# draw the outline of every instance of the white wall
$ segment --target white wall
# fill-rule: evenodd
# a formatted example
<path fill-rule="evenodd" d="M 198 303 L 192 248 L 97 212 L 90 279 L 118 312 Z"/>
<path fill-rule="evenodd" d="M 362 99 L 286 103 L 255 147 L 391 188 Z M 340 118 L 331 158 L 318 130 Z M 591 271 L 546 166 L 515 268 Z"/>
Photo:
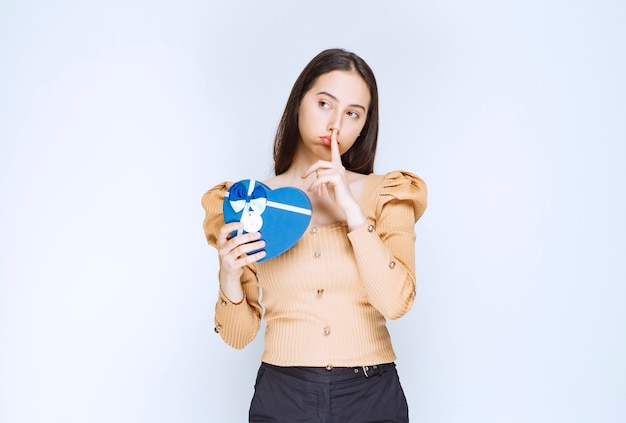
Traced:
<path fill-rule="evenodd" d="M 243 352 L 228 348 L 213 331 L 213 306 L 217 291 L 216 254 L 203 239 L 200 196 L 219 181 L 270 175 L 272 137 L 292 83 L 306 62 L 324 48 L 342 46 L 361 54 L 376 71 L 381 91 L 381 129 L 377 173 L 403 167 L 421 175 L 429 184 L 431 205 L 417 227 L 418 299 L 410 314 L 390 324 L 397 352 L 399 370 L 415 422 L 621 422 L 626 420 L 626 295 L 624 170 L 626 97 L 625 8 L 623 1 L 378 1 L 346 2 L 66 1 L 6 1 L 0 4 L 0 422 L 245 422 L 261 348 L 261 336 Z"/>

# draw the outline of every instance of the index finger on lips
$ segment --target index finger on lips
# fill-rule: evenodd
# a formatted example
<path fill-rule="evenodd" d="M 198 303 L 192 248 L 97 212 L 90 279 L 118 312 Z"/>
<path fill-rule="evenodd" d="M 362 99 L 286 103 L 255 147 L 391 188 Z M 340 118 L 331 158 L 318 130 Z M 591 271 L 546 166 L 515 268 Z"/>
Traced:
<path fill-rule="evenodd" d="M 338 145 L 337 136 L 337 130 L 332 128 L 331 133 L 331 162 L 335 164 L 341 164 L 341 158 Z"/>

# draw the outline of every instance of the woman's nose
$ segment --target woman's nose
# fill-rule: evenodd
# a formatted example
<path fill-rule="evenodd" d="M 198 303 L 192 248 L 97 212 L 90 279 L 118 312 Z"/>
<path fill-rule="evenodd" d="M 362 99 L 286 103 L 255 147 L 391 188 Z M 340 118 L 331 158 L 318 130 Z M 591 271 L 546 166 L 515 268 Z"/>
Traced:
<path fill-rule="evenodd" d="M 328 130 L 332 131 L 333 130 L 337 130 L 335 131 L 339 132 L 341 125 L 341 116 L 339 113 L 335 113 L 337 114 L 334 114 L 330 121 L 328 125 Z"/>

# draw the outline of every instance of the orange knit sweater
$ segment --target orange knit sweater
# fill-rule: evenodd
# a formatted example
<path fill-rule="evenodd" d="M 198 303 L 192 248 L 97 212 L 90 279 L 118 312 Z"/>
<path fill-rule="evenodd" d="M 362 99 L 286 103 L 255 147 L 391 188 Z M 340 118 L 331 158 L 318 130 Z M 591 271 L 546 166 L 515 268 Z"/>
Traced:
<path fill-rule="evenodd" d="M 241 304 L 235 305 L 220 292 L 215 312 L 216 330 L 228 344 L 236 348 L 242 348 L 253 340 L 259 330 L 262 316 L 266 320 L 265 346 L 261 361 L 280 366 L 361 366 L 392 362 L 396 358 L 386 326 L 386 318 L 397 319 L 411 309 L 416 291 L 414 264 L 415 224 L 426 208 L 427 187 L 420 178 L 408 172 L 396 171 L 381 175 L 369 174 L 359 202 L 368 222 L 351 233 L 342 223 L 321 227 L 309 227 L 302 237 L 290 250 L 268 261 L 251 265 L 244 269 L 242 282 L 245 298 Z M 232 183 L 226 182 L 216 186 L 204 194 L 201 202 L 207 214 L 203 226 L 209 244 L 215 246 L 219 229 L 223 225 L 222 204 L 225 192 Z"/>

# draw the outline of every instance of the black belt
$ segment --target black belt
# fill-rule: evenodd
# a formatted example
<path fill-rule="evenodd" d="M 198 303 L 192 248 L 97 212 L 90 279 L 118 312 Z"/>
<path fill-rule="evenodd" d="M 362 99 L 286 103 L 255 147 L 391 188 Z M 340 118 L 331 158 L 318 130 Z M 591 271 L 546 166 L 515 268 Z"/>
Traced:
<path fill-rule="evenodd" d="M 297 378 L 313 382 L 338 382 L 355 379 L 361 379 L 381 375 L 390 370 L 395 368 L 395 363 L 389 363 L 365 366 L 347 367 L 334 367 L 330 366 L 324 367 L 312 367 L 292 366 L 286 367 L 273 365 L 266 363 L 261 364 L 266 367 Z"/>

